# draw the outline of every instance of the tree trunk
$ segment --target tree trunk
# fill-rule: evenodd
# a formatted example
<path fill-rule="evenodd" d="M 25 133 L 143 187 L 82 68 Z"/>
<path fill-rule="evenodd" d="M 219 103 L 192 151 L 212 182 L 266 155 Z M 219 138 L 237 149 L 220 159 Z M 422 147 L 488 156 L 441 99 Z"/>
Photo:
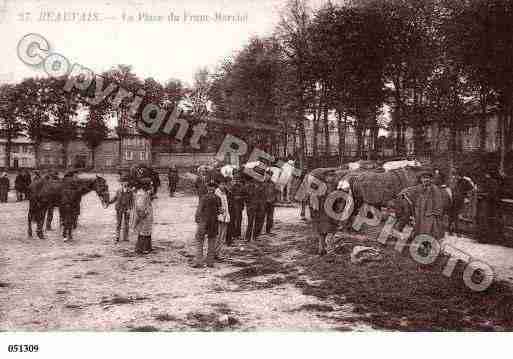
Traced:
<path fill-rule="evenodd" d="M 40 141 L 35 141 L 34 146 L 35 167 L 37 169 L 39 169 L 40 165 Z"/>
<path fill-rule="evenodd" d="M 304 123 L 304 118 L 302 115 L 299 122 L 299 127 L 300 145 L 299 154 L 300 170 L 303 171 L 306 169 L 305 159 L 306 143 L 306 137 Z"/>
<path fill-rule="evenodd" d="M 318 138 L 319 126 L 316 111 L 314 111 L 313 125 L 312 148 L 313 159 L 316 163 L 318 160 Z"/>
<path fill-rule="evenodd" d="M 325 152 L 326 164 L 325 162 L 326 168 L 329 164 L 328 163 L 330 155 L 331 155 L 330 144 L 330 134 L 329 130 L 328 111 L 328 107 L 325 103 L 324 107 L 323 116 L 324 124 L 325 146 L 324 150 Z"/>
<path fill-rule="evenodd" d="M 67 169 L 68 167 L 68 153 L 69 141 L 68 143 L 67 141 L 63 143 L 63 155 L 64 169 Z"/>
<path fill-rule="evenodd" d="M 424 130 L 420 125 L 419 127 L 418 125 L 414 127 L 414 152 L 416 156 L 420 156 L 424 155 L 424 145 L 423 147 L 424 139 Z"/>
<path fill-rule="evenodd" d="M 346 118 L 344 115 L 344 124 L 342 121 L 342 116 L 341 112 L 337 109 L 337 123 L 338 145 L 339 163 L 341 166 L 344 162 L 345 148 L 345 124 Z"/>
<path fill-rule="evenodd" d="M 5 167 L 8 169 L 12 168 L 11 167 L 11 156 L 12 144 L 12 140 L 11 136 L 8 135 L 7 138 L 6 146 L 5 151 L 6 149 L 5 158 Z"/>
<path fill-rule="evenodd" d="M 356 128 L 357 146 L 357 157 L 360 159 L 362 159 L 363 155 L 363 129 L 358 125 L 357 124 Z"/>
<path fill-rule="evenodd" d="M 454 167 L 456 154 L 457 150 L 457 146 L 456 141 L 457 131 L 456 127 L 454 123 L 451 123 L 450 127 L 449 148 L 449 168 L 453 169 Z"/>
<path fill-rule="evenodd" d="M 506 155 L 505 134 L 505 114 L 502 110 L 499 115 L 498 121 L 499 137 L 500 155 L 500 159 L 499 170 L 501 174 L 505 174 L 505 159 Z"/>
<path fill-rule="evenodd" d="M 95 155 L 96 147 L 92 147 L 91 150 L 91 156 L 92 168 L 95 169 L 96 167 L 95 159 Z"/>

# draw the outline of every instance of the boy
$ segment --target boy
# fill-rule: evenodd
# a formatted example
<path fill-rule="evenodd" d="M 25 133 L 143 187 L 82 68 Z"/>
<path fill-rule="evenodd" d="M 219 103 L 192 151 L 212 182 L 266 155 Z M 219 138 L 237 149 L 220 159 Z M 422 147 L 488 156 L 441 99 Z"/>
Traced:
<path fill-rule="evenodd" d="M 206 193 L 200 197 L 198 206 L 195 217 L 195 220 L 197 224 L 197 230 L 195 238 L 196 244 L 196 253 L 195 262 L 193 265 L 194 268 L 201 268 L 205 259 L 203 255 L 204 240 L 205 234 L 208 238 L 208 249 L 206 261 L 207 266 L 212 267 L 215 256 L 216 238 L 218 231 L 218 214 L 220 213 L 221 203 L 220 199 L 214 193 L 217 184 L 211 180 L 206 187 Z"/>
<path fill-rule="evenodd" d="M 140 187 L 134 194 L 134 204 L 135 211 L 134 228 L 138 236 L 135 251 L 139 254 L 146 254 L 152 251 L 152 247 L 151 240 L 153 220 L 152 196 L 153 188 L 151 179 L 143 178 L 140 182 Z"/>
<path fill-rule="evenodd" d="M 229 224 L 231 220 L 230 216 L 228 200 L 228 193 L 226 179 L 222 179 L 220 182 L 219 187 L 215 190 L 215 194 L 219 199 L 221 203 L 221 207 L 220 212 L 217 217 L 218 221 L 218 234 L 216 246 L 215 257 L 217 259 L 219 259 L 220 252 L 227 239 L 227 233 Z"/>
<path fill-rule="evenodd" d="M 133 204 L 133 194 L 132 190 L 128 186 L 128 178 L 122 176 L 120 179 L 121 188 L 117 190 L 117 191 L 114 197 L 108 204 L 116 203 L 115 207 L 116 213 L 117 224 L 116 231 L 116 235 L 115 242 L 119 242 L 120 236 L 121 226 L 124 224 L 122 241 L 128 241 L 129 229 L 129 222 L 131 211 Z"/>

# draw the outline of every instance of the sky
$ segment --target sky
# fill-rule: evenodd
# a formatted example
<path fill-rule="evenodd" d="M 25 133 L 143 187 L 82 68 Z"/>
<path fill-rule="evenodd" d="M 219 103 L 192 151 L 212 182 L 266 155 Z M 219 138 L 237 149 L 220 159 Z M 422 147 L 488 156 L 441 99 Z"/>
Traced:
<path fill-rule="evenodd" d="M 48 1 L 26 0 L 0 0 L 0 43 L 2 47 L 2 55 L 0 63 L 0 82 L 17 82 L 26 77 L 43 75 L 42 70 L 29 67 L 20 61 L 17 55 L 17 44 L 23 36 L 29 33 L 38 33 L 48 40 L 52 51 L 62 54 L 72 63 L 77 63 L 87 67 L 98 73 L 109 69 L 118 64 L 133 65 L 133 71 L 142 78 L 151 77 L 162 82 L 176 78 L 191 84 L 194 72 L 203 66 L 216 66 L 222 59 L 235 53 L 253 36 L 269 35 L 279 20 L 279 11 L 284 6 L 285 0 L 128 0 L 60 0 Z M 86 17 L 91 17 L 92 21 L 70 21 L 73 12 L 77 12 Z M 223 16 L 225 20 L 215 21 L 216 14 Z M 314 7 L 323 0 L 315 0 Z M 62 18 L 66 12 L 66 22 Z"/>

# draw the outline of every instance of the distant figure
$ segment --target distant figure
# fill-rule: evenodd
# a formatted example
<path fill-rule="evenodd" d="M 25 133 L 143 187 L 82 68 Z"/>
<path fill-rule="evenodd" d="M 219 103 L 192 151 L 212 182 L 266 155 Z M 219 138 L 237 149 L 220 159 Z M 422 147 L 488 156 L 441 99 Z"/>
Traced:
<path fill-rule="evenodd" d="M 152 247 L 151 238 L 152 234 L 153 220 L 152 193 L 152 181 L 148 178 L 144 178 L 140 181 L 141 184 L 134 194 L 134 229 L 138 236 L 136 244 L 135 251 L 138 254 L 146 254 L 152 251 Z"/>
<path fill-rule="evenodd" d="M 16 177 L 15 179 L 15 183 L 14 188 L 15 186 L 16 197 L 18 202 L 22 201 L 24 198 L 24 194 L 26 193 L 26 189 L 25 180 L 23 172 L 19 172 Z"/>
<path fill-rule="evenodd" d="M 4 172 L 0 178 L 0 202 L 4 202 L 4 203 L 8 201 L 8 194 L 10 186 L 10 181 L 7 175 L 8 174 Z"/>
<path fill-rule="evenodd" d="M 128 178 L 124 176 L 120 178 L 121 188 L 117 191 L 115 197 L 108 203 L 110 204 L 115 203 L 116 217 L 117 222 L 116 231 L 116 236 L 115 241 L 119 243 L 120 237 L 121 228 L 123 225 L 123 235 L 121 238 L 122 241 L 128 241 L 129 231 L 129 222 L 132 208 L 133 204 L 133 194 L 132 190 L 128 186 Z"/>
<path fill-rule="evenodd" d="M 168 182 L 169 194 L 171 197 L 174 196 L 178 182 L 179 178 L 178 171 L 175 165 L 173 164 L 172 164 L 169 169 L 168 174 Z"/>
<path fill-rule="evenodd" d="M 159 173 L 156 170 L 152 169 L 151 168 L 152 184 L 152 197 L 155 198 L 157 194 L 159 188 L 161 184 L 160 179 Z"/>

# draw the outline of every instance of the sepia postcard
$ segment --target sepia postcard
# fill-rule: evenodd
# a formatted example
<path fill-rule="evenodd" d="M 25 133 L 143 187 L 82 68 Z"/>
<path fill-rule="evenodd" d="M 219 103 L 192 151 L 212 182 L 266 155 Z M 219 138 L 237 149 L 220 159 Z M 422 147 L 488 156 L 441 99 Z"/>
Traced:
<path fill-rule="evenodd" d="M 163 348 L 182 345 L 174 354 L 200 356 L 327 355 L 352 345 L 344 355 L 369 357 L 410 340 L 403 332 L 427 332 L 456 351 L 453 355 L 481 353 L 466 333 L 460 346 L 432 332 L 512 332 L 513 328 L 513 2 L 505 0 L 152 0 L 0 0 L 0 338 L 2 357 L 25 352 L 52 357 L 64 355 L 161 355 Z M 426 344 L 418 337 L 411 351 Z M 332 350 L 324 339 L 337 343 Z"/>

